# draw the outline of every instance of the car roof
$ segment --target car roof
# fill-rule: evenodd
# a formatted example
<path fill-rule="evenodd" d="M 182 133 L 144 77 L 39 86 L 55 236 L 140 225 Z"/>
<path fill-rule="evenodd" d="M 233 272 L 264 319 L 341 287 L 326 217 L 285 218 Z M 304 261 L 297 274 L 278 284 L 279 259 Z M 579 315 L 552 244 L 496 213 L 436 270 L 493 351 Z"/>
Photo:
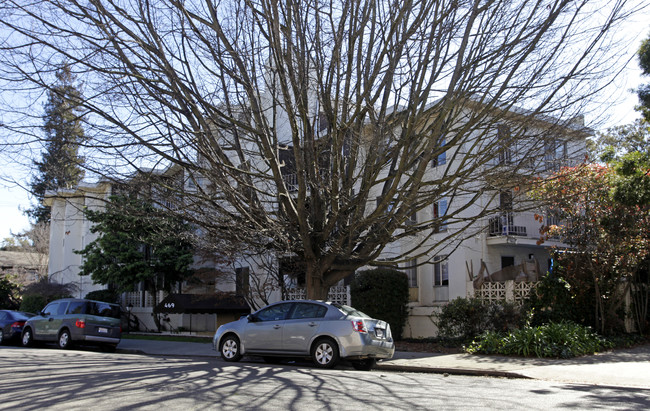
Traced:
<path fill-rule="evenodd" d="M 116 306 L 119 306 L 119 304 L 102 301 L 86 299 L 78 298 L 61 298 L 63 299 L 58 299 L 50 302 L 65 302 L 63 301 L 70 302 L 74 301 L 77 302 L 93 302 L 97 303 L 108 304 Z"/>
<path fill-rule="evenodd" d="M 302 303 L 306 302 L 311 303 L 317 303 L 321 304 L 332 305 L 332 301 L 317 300 L 301 299 L 299 300 L 286 300 L 280 301 L 273 303 L 267 305 L 271 306 L 269 305 L 274 305 L 282 303 Z"/>

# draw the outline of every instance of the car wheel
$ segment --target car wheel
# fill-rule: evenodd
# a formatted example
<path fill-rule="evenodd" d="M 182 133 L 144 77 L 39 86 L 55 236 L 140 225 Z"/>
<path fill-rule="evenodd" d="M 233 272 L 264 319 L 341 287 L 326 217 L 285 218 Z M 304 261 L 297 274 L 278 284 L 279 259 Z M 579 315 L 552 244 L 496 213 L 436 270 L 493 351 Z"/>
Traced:
<path fill-rule="evenodd" d="M 353 368 L 360 371 L 370 371 L 376 364 L 376 359 L 372 358 L 367 359 L 351 361 Z"/>
<path fill-rule="evenodd" d="M 312 359 L 316 366 L 320 368 L 332 368 L 336 366 L 339 360 L 338 346 L 331 338 L 322 338 L 317 340 L 312 347 L 311 354 Z"/>
<path fill-rule="evenodd" d="M 0 328 L 0 345 L 4 343 L 4 334 L 3 329 Z"/>
<path fill-rule="evenodd" d="M 21 342 L 24 347 L 28 347 L 32 346 L 34 342 L 32 330 L 30 328 L 26 328 L 23 330 Z"/>
<path fill-rule="evenodd" d="M 67 349 L 71 347 L 72 345 L 72 340 L 70 332 L 66 329 L 65 329 L 60 332 L 58 340 L 58 347 L 61 349 Z"/>
<path fill-rule="evenodd" d="M 239 361 L 242 357 L 239 339 L 234 335 L 228 335 L 222 340 L 220 350 L 222 358 L 226 361 L 233 362 Z"/>

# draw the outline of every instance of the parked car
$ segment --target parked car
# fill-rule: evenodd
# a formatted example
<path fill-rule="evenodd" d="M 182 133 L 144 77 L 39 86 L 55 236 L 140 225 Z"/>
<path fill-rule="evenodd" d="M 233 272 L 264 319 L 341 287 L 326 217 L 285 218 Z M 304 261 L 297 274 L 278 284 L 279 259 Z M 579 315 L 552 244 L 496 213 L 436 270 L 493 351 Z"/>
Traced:
<path fill-rule="evenodd" d="M 34 316 L 35 314 L 25 312 L 8 310 L 0 310 L 0 344 L 7 342 L 19 342 L 23 327 L 27 319 Z"/>
<path fill-rule="evenodd" d="M 114 351 L 121 338 L 121 328 L 120 324 L 121 310 L 119 305 L 104 302 L 82 299 L 62 299 L 51 302 L 37 315 L 28 319 L 23 328 L 22 335 L 22 346 L 30 346 L 37 341 L 45 341 L 56 342 L 61 349 L 69 349 L 74 343 L 100 345 L 110 350 Z"/>
<path fill-rule="evenodd" d="M 369 370 L 374 366 L 377 359 L 391 359 L 395 349 L 389 324 L 383 321 L 374 319 L 351 307 L 329 302 L 309 300 L 299 300 L 274 303 L 236 321 L 222 325 L 217 330 L 213 339 L 213 347 L 225 361 L 239 361 L 243 355 L 259 355 L 271 362 L 280 357 L 310 357 L 316 366 L 323 368 L 332 368 L 342 359 L 348 359 L 357 370 Z"/>

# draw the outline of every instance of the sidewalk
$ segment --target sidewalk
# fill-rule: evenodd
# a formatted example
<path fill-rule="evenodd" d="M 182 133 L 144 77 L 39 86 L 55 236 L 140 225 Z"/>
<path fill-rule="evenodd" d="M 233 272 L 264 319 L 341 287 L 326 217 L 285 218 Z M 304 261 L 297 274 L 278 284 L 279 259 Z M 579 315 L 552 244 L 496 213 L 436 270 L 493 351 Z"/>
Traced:
<path fill-rule="evenodd" d="M 460 354 L 441 354 L 414 352 L 396 352 L 392 360 L 378 361 L 376 369 L 382 371 L 423 372 L 459 375 L 468 375 L 535 379 L 560 382 L 650 389 L 650 344 L 630 349 L 617 350 L 600 354 L 565 360 Z M 218 357 L 210 343 L 195 343 L 125 339 L 118 346 L 118 351 L 125 353 L 134 353 L 156 355 L 183 356 Z"/>

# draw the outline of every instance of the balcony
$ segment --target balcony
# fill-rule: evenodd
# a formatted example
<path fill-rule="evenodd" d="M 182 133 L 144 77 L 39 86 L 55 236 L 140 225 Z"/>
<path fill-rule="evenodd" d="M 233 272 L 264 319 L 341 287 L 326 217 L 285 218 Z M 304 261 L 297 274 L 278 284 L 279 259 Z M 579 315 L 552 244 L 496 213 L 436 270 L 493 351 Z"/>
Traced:
<path fill-rule="evenodd" d="M 487 245 L 507 245 L 538 246 L 537 242 L 540 238 L 539 231 L 542 225 L 540 222 L 535 220 L 535 214 L 531 212 L 505 212 L 490 218 L 489 217 L 487 230 L 488 234 Z M 550 242 L 546 241 L 543 246 L 549 246 Z M 553 241 L 554 245 L 557 242 Z"/>
<path fill-rule="evenodd" d="M 527 237 L 527 227 L 524 225 L 515 225 L 515 213 L 511 212 L 507 212 L 495 217 L 490 218 L 489 223 L 489 236 L 512 236 Z M 517 220 L 522 220 L 521 218 L 517 218 Z M 536 232 L 539 233 L 539 227 Z M 524 221 L 517 221 L 521 223 Z"/>

